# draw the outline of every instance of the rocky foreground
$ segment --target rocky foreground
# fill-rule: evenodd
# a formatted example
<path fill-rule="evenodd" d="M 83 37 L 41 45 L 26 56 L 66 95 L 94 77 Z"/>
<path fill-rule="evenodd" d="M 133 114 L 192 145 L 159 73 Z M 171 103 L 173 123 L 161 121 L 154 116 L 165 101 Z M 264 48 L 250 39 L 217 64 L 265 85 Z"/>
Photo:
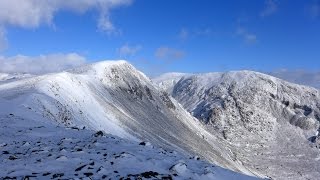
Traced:
<path fill-rule="evenodd" d="M 256 179 L 244 175 L 238 174 L 200 160 L 199 157 L 186 156 L 177 152 L 155 147 L 147 142 L 134 142 L 126 140 L 110 135 L 106 134 L 101 131 L 92 131 L 84 129 L 60 127 L 49 123 L 44 123 L 37 120 L 30 120 L 17 117 L 13 114 L 0 115 L 0 179 L 22 179 L 26 178 L 37 179 L 78 179 L 82 178 L 101 179 L 205 179 Z"/>

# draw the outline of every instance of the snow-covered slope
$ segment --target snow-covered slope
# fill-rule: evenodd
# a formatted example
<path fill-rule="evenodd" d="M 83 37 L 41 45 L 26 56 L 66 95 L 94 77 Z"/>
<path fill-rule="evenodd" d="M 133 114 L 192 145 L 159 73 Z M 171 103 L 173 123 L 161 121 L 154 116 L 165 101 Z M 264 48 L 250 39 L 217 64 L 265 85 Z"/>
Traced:
<path fill-rule="evenodd" d="M 164 149 L 156 147 L 146 142 L 133 142 L 111 135 L 85 129 L 59 127 L 39 114 L 30 113 L 27 109 L 20 107 L 16 107 L 16 114 L 12 114 L 12 109 L 8 108 L 11 102 L 0 101 L 0 179 L 83 179 L 158 179 L 256 179 L 251 177 L 239 174 L 213 165 L 203 161 L 196 157 L 189 157 L 175 151 L 168 151 Z M 28 115 L 32 120 L 18 115 L 18 114 Z"/>
<path fill-rule="evenodd" d="M 320 115 L 320 94 L 318 90 L 309 87 L 293 84 L 273 77 L 268 75 L 250 71 L 236 71 L 238 72 L 216 73 L 201 74 L 192 76 L 182 77 L 172 88 L 172 96 L 179 102 L 195 117 L 201 120 L 211 134 L 218 137 L 219 141 L 225 148 L 231 150 L 233 159 L 241 162 L 244 166 L 253 169 L 262 174 L 277 179 L 317 179 L 320 175 L 320 152 L 317 145 L 311 142 L 319 127 Z"/>
<path fill-rule="evenodd" d="M 32 77 L 32 75 L 31 74 L 23 73 L 13 73 L 15 74 L 1 73 L 0 71 L 0 83 L 4 83 L 4 81 L 12 81 L 25 78 Z"/>
<path fill-rule="evenodd" d="M 21 117 L 32 119 L 34 115 L 41 115 L 44 119 L 53 121 L 60 125 L 71 127 L 75 126 L 81 129 L 102 130 L 113 135 L 123 138 L 135 141 L 148 141 L 157 146 L 167 149 L 173 149 L 180 152 L 197 155 L 209 161 L 238 172 L 264 177 L 252 169 L 244 167 L 239 161 L 235 160 L 230 156 L 231 152 L 227 151 L 224 146 L 220 144 L 216 137 L 206 131 L 202 124 L 193 117 L 165 92 L 158 90 L 148 78 L 125 61 L 104 61 L 65 72 L 33 77 L 6 83 L 0 85 L 0 99 L 4 102 L 6 101 L 11 113 Z M 18 114 L 17 108 L 22 108 L 29 113 Z"/>

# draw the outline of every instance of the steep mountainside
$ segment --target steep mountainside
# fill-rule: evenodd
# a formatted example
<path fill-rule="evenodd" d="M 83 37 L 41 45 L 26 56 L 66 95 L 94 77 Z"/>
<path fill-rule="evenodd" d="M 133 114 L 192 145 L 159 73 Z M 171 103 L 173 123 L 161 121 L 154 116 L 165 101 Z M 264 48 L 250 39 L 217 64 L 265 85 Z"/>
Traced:
<path fill-rule="evenodd" d="M 230 156 L 231 152 L 227 151 L 219 142 L 216 137 L 206 131 L 202 124 L 185 110 L 165 92 L 158 90 L 148 78 L 129 64 L 124 61 L 104 61 L 65 72 L 34 77 L 6 83 L 0 85 L 0 97 L 1 101 L 12 102 L 7 105 L 11 110 L 11 113 L 22 117 L 32 119 L 32 115 L 41 115 L 44 119 L 51 120 L 62 126 L 74 127 L 75 126 L 82 129 L 101 130 L 114 135 L 131 140 L 138 141 L 148 141 L 155 145 L 163 148 L 176 150 L 180 152 L 198 155 L 202 158 L 219 165 L 233 170 L 251 175 L 262 176 L 255 169 L 251 169 L 244 166 L 239 161 L 235 160 Z M 18 114 L 17 107 L 26 109 L 29 113 Z"/>
<path fill-rule="evenodd" d="M 320 175 L 320 165 L 319 167 L 320 153 L 317 143 L 313 143 L 316 139 L 315 135 L 319 127 L 320 115 L 320 95 L 319 91 L 315 89 L 286 82 L 268 75 L 249 71 L 241 71 L 237 72 L 217 73 L 202 74 L 183 77 L 172 87 L 172 96 L 179 102 L 195 117 L 202 121 L 202 122 L 211 133 L 219 138 L 220 143 L 232 152 L 232 157 L 251 169 L 255 169 L 262 174 L 278 179 L 317 179 Z"/>

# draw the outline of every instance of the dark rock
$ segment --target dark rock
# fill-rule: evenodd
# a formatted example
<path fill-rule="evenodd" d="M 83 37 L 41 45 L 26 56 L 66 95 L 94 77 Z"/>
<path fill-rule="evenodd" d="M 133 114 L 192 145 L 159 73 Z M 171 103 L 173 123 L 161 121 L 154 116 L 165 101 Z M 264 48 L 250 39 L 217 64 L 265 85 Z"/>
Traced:
<path fill-rule="evenodd" d="M 160 179 L 163 180 L 172 180 L 173 179 L 170 175 L 168 176 L 164 176 Z"/>
<path fill-rule="evenodd" d="M 3 154 L 9 154 L 9 152 L 7 151 L 3 151 L 2 155 Z"/>
<path fill-rule="evenodd" d="M 150 178 L 155 177 L 160 174 L 157 172 L 149 171 L 147 172 L 141 173 L 141 176 L 145 178 Z"/>
<path fill-rule="evenodd" d="M 2 179 L 4 180 L 16 180 L 18 178 L 16 177 L 9 177 L 7 176 Z"/>
<path fill-rule="evenodd" d="M 166 105 L 168 108 L 173 109 L 175 110 L 176 108 L 172 101 L 171 100 L 168 94 L 169 93 L 163 92 L 162 92 L 161 96 L 160 96 L 162 100 Z"/>
<path fill-rule="evenodd" d="M 91 172 L 87 172 L 82 174 L 84 174 L 84 175 L 88 177 L 93 175 L 93 173 Z"/>
<path fill-rule="evenodd" d="M 141 142 L 141 143 L 138 144 L 144 146 L 147 144 L 145 142 Z"/>
<path fill-rule="evenodd" d="M 146 85 L 145 87 L 146 93 L 149 98 L 149 99 L 154 101 L 154 99 L 152 95 L 151 91 Z"/>
<path fill-rule="evenodd" d="M 282 102 L 285 106 L 289 106 L 290 104 L 290 102 L 288 101 L 282 101 Z"/>
<path fill-rule="evenodd" d="M 29 180 L 31 178 L 36 178 L 37 176 L 32 175 L 28 175 L 24 177 L 23 180 Z"/>
<path fill-rule="evenodd" d="M 12 155 L 10 155 L 8 159 L 10 160 L 14 160 L 18 159 L 16 156 Z"/>
<path fill-rule="evenodd" d="M 71 129 L 78 130 L 80 129 L 77 127 L 71 127 Z"/>
<path fill-rule="evenodd" d="M 99 172 L 102 170 L 103 166 L 100 166 L 96 172 L 98 173 Z"/>
<path fill-rule="evenodd" d="M 101 131 L 98 131 L 93 135 L 96 137 L 101 137 L 105 134 Z"/>
<path fill-rule="evenodd" d="M 46 172 L 48 173 L 44 173 L 41 175 L 46 176 L 47 176 L 51 174 L 52 173 Z"/>
<path fill-rule="evenodd" d="M 52 177 L 53 179 L 64 176 L 64 173 L 55 173 L 57 174 L 53 174 Z"/>
<path fill-rule="evenodd" d="M 86 165 L 83 165 L 75 169 L 75 171 L 79 171 L 83 169 Z"/>

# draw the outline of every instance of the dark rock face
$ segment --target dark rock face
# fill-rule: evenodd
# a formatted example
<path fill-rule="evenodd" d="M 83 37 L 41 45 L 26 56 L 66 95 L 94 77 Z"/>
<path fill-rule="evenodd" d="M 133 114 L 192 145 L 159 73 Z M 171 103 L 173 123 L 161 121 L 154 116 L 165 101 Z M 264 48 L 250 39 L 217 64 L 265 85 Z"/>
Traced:
<path fill-rule="evenodd" d="M 161 96 L 160 96 L 162 100 L 166 105 L 167 107 L 171 109 L 175 109 L 176 107 L 175 106 L 169 97 L 168 93 L 164 92 L 163 91 Z"/>

